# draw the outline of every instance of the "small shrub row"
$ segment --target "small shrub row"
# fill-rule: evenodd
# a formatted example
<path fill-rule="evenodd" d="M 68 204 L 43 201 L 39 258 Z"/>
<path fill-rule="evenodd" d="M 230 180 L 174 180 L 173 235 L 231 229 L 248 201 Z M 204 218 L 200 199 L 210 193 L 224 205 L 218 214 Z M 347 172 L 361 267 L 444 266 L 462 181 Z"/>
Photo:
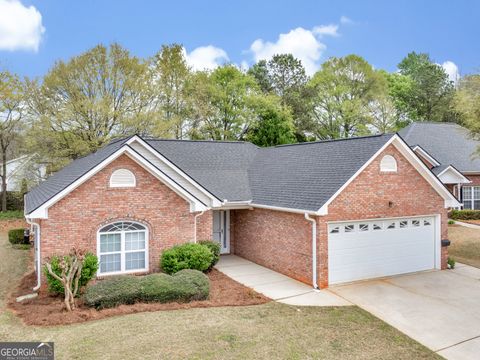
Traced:
<path fill-rule="evenodd" d="M 104 280 L 99 281 L 95 284 L 87 287 L 84 297 L 85 305 L 99 309 L 115 307 L 122 304 L 133 304 L 137 302 L 158 302 L 162 303 L 171 302 L 187 302 L 195 300 L 204 300 L 208 298 L 209 292 L 209 281 L 205 274 L 198 271 L 185 269 L 180 271 L 173 275 L 169 275 L 161 273 L 148 275 L 140 277 L 125 275 L 110 277 Z"/>
<path fill-rule="evenodd" d="M 13 245 L 18 244 L 29 244 L 29 240 L 27 241 L 24 237 L 24 229 L 22 228 L 18 228 L 20 229 L 15 229 L 9 230 L 8 235 L 9 242 Z"/>
<path fill-rule="evenodd" d="M 21 210 L 6 210 L 8 211 L 4 211 L 0 212 L 0 220 L 17 219 L 23 219 L 24 217 L 24 212 Z"/>
<path fill-rule="evenodd" d="M 83 262 L 82 267 L 81 276 L 79 280 L 79 286 L 80 288 L 87 285 L 90 280 L 95 277 L 99 265 L 97 256 L 91 253 L 86 253 Z M 47 281 L 48 291 L 53 294 L 64 294 L 64 288 L 62 283 L 51 275 L 45 267 L 44 271 Z M 60 266 L 61 256 L 52 256 L 49 261 L 52 267 L 53 272 L 59 276 L 61 275 L 61 270 Z M 67 255 L 65 258 L 69 257 Z"/>
<path fill-rule="evenodd" d="M 184 269 L 191 269 L 204 272 L 210 269 L 218 262 L 220 251 L 220 245 L 211 241 L 202 241 L 198 243 L 189 243 L 178 245 L 164 251 L 161 257 L 160 266 L 165 273 L 172 274 Z"/>
<path fill-rule="evenodd" d="M 480 210 L 452 210 L 451 215 L 450 213 L 450 218 L 456 220 L 480 220 Z"/>

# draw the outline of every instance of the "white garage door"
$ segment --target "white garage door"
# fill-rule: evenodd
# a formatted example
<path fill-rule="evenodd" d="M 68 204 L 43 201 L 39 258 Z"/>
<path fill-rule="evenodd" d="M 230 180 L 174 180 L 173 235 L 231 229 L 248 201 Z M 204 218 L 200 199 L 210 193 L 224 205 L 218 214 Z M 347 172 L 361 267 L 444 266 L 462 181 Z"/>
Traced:
<path fill-rule="evenodd" d="M 386 220 L 375 220 L 335 223 L 328 224 L 328 246 L 329 284 L 335 284 L 353 281 L 431 269 L 435 267 L 435 230 L 433 217 L 417 217 Z"/>

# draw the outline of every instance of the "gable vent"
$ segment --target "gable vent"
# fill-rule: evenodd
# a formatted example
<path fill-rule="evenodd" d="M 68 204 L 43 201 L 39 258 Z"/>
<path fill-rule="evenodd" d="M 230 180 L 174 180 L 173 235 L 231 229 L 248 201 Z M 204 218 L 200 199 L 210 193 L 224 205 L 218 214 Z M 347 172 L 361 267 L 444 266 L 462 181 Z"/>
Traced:
<path fill-rule="evenodd" d="M 380 168 L 381 172 L 396 172 L 397 170 L 397 163 L 394 157 L 390 155 L 385 155 L 382 159 L 380 163 Z"/>
<path fill-rule="evenodd" d="M 110 187 L 135 187 L 136 185 L 136 179 L 134 175 L 130 170 L 124 169 L 118 169 L 113 172 L 110 178 Z"/>

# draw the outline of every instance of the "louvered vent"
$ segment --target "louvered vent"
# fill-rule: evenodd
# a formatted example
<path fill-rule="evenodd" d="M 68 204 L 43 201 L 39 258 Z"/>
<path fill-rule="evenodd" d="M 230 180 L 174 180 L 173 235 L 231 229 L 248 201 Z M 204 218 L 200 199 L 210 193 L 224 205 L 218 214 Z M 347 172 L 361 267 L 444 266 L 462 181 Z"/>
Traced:
<path fill-rule="evenodd" d="M 118 169 L 113 172 L 110 178 L 110 187 L 135 187 L 136 183 L 136 180 L 134 175 L 130 170 L 124 169 Z"/>

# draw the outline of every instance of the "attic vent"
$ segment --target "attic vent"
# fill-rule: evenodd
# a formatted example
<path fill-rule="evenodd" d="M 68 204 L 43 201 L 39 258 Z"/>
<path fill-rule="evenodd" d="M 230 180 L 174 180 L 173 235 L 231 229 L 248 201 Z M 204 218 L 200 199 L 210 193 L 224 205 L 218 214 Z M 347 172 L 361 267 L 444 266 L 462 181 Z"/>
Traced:
<path fill-rule="evenodd" d="M 397 172 L 397 163 L 394 157 L 390 155 L 385 155 L 382 159 L 380 163 L 380 171 L 383 172 Z"/>
<path fill-rule="evenodd" d="M 136 179 L 134 175 L 130 170 L 124 169 L 118 169 L 113 172 L 110 178 L 110 187 L 135 187 L 136 185 Z"/>

